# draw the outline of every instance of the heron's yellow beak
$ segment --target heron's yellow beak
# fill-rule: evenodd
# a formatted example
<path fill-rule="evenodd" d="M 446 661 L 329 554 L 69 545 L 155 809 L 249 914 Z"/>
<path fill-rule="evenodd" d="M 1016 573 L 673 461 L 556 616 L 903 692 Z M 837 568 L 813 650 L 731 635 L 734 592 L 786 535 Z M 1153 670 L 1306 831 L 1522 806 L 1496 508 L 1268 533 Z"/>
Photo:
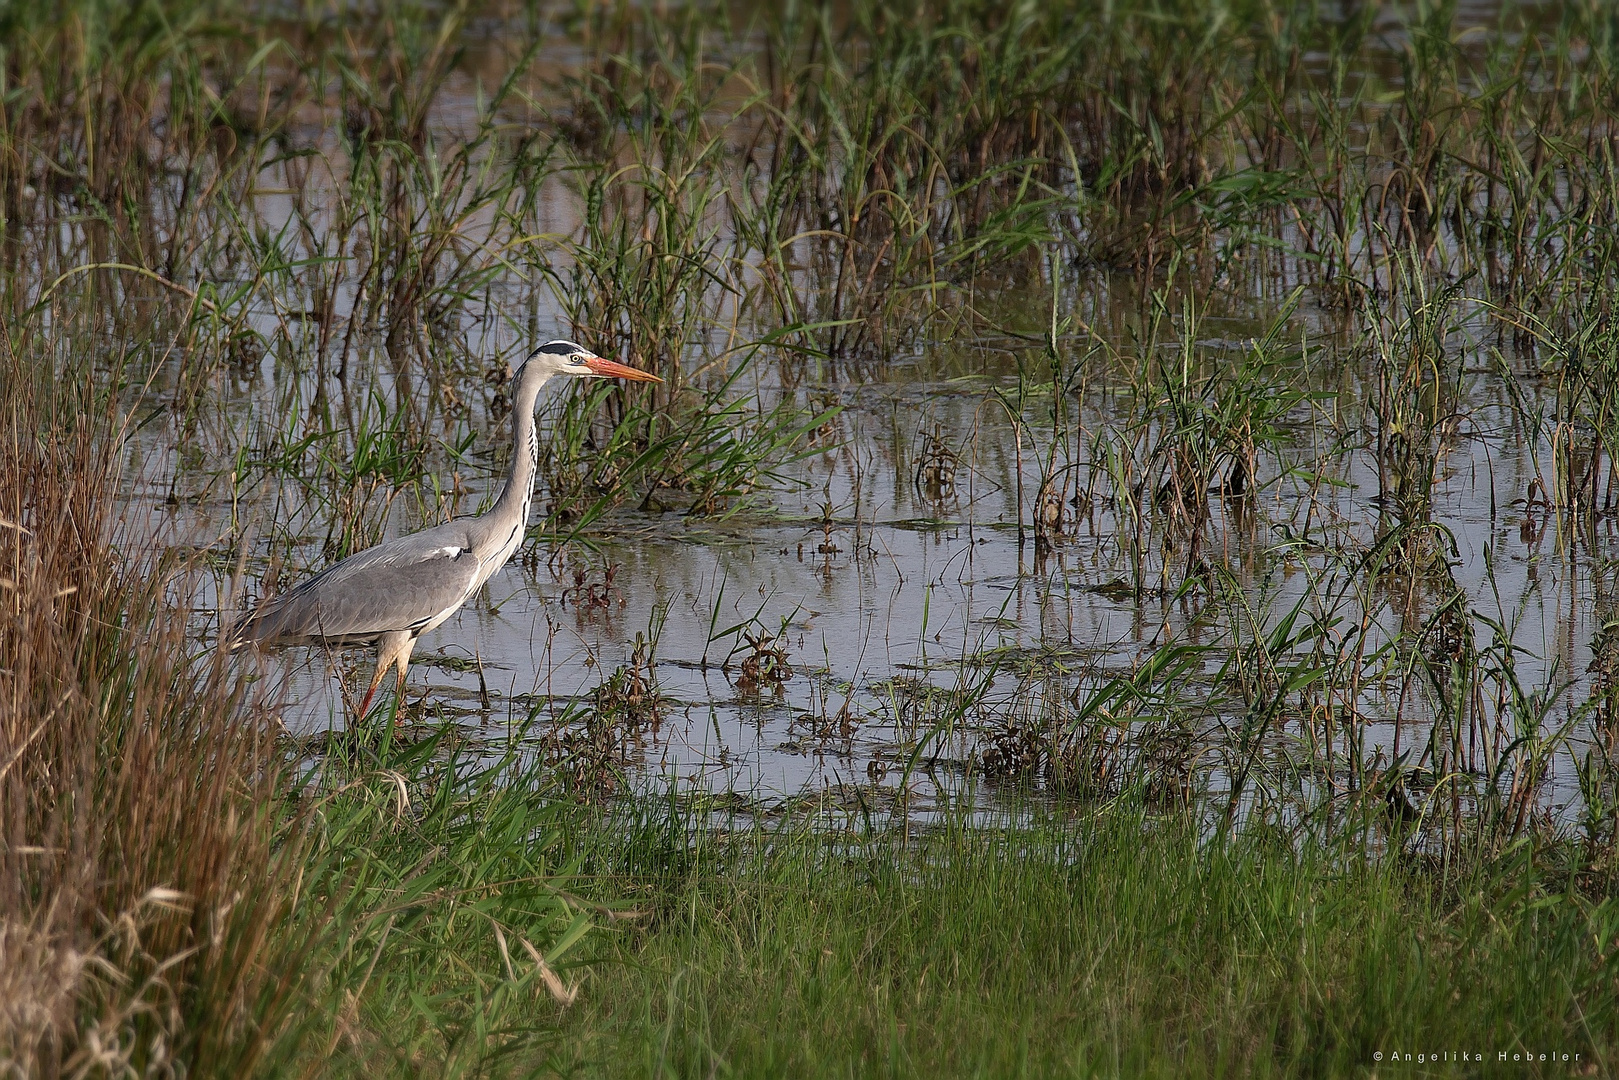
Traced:
<path fill-rule="evenodd" d="M 580 361 L 597 376 L 620 378 L 631 381 L 648 382 L 662 382 L 663 380 L 657 375 L 598 357 L 588 357 Z"/>

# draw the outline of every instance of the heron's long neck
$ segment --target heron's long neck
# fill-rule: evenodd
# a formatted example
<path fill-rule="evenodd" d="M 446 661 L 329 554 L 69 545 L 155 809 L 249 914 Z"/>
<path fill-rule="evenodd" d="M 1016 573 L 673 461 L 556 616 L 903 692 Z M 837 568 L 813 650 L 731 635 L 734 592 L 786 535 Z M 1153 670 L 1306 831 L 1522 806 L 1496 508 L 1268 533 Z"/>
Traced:
<path fill-rule="evenodd" d="M 530 389 L 521 387 L 513 404 L 511 470 L 504 487 L 487 516 L 498 532 L 505 533 L 508 527 L 519 530 L 526 527 L 530 511 L 539 453 L 538 434 L 534 413 L 539 388 L 538 384 Z"/>

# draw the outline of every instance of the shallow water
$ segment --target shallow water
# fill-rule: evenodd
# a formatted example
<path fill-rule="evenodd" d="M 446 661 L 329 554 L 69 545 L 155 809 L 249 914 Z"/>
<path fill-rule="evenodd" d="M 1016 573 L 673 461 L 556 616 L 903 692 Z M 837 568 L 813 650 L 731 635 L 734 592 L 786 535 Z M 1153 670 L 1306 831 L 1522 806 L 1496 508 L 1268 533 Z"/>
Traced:
<path fill-rule="evenodd" d="M 862 371 L 829 364 L 796 372 L 797 394 L 842 405 L 827 452 L 793 467 L 794 486 L 728 520 L 622 509 L 584 541 L 557 547 L 539 535 L 458 614 L 419 643 L 411 670 L 406 725 L 450 719 L 498 743 L 532 716 L 556 716 L 632 659 L 638 637 L 648 640 L 662 719 L 626 743 L 632 770 L 770 801 L 817 792 L 894 792 L 904 776 L 915 807 L 926 808 L 937 785 L 956 786 L 987 745 L 985 733 L 1052 688 L 1131 671 L 1162 644 L 1212 635 L 1198 604 L 1130 589 L 1131 568 L 1105 512 L 1071 521 L 1047 548 L 1019 538 L 1014 431 L 988 391 L 1017 387 L 1016 367 L 1003 343 L 937 343 L 905 362 Z M 1473 605 L 1511 625 L 1522 682 L 1558 686 L 1561 715 L 1585 699 L 1599 592 L 1594 571 L 1612 537 L 1571 546 L 1543 512 L 1527 537 L 1522 499 L 1537 474 L 1531 449 L 1515 443 L 1494 374 L 1470 376 L 1467 427 L 1446 455 L 1434 516 L 1455 537 L 1454 575 Z M 181 474 L 205 484 L 173 506 L 172 439 L 156 424 L 136 436 L 129 457 L 146 477 L 130 500 L 177 538 L 202 547 L 240 531 L 251 538 L 292 507 L 307 540 L 290 559 L 312 571 L 323 565 L 321 508 L 297 503 L 296 486 L 265 479 L 229 500 L 207 467 Z M 1311 590 L 1325 559 L 1284 549 L 1287 528 L 1299 532 L 1307 498 L 1271 468 L 1250 528 L 1214 529 L 1224 558 L 1274 619 Z M 265 659 L 289 732 L 309 735 L 346 724 L 340 682 L 363 691 L 369 652 L 290 649 Z M 1317 534 L 1370 543 L 1379 519 L 1375 463 L 1362 451 L 1331 463 L 1349 486 L 1329 490 L 1310 511 Z M 222 413 L 245 428 L 276 408 L 285 374 L 266 359 L 253 379 L 226 395 Z M 931 500 L 915 481 L 925 439 L 935 433 L 959 455 L 954 494 Z M 972 719 L 941 729 L 927 711 L 924 690 L 974 686 L 993 679 Z M 741 671 L 752 650 L 737 627 L 771 636 L 790 664 L 790 678 L 750 684 Z M 1367 750 L 1389 757 L 1397 746 L 1385 696 L 1366 696 L 1386 713 L 1369 729 Z M 463 475 L 457 512 L 473 512 L 500 481 Z M 1431 715 L 1419 694 L 1410 695 L 1403 746 L 1420 742 Z M 1553 800 L 1574 795 L 1568 752 L 1554 772 Z M 1312 460 L 1310 425 L 1300 421 L 1289 457 Z M 268 560 L 251 553 L 243 564 L 248 594 Z M 415 526 L 409 505 L 389 515 L 389 534 Z M 1026 493 L 1039 486 L 1038 469 L 1025 460 Z M 1091 423 L 1108 421 L 1105 400 Z"/>
<path fill-rule="evenodd" d="M 1095 451 L 1128 433 L 1133 402 L 1118 367 L 1091 358 L 1099 341 L 1127 356 L 1143 337 L 1143 298 L 1157 283 L 1066 265 L 1055 283 L 1048 264 L 969 298 L 991 332 L 946 330 L 877 363 L 764 353 L 734 391 L 764 408 L 784 398 L 805 410 L 841 409 L 814 441 L 823 452 L 786 467 L 784 482 L 728 517 L 623 508 L 564 546 L 535 527 L 523 551 L 458 614 L 419 642 L 411 669 L 407 729 L 448 719 L 498 744 L 514 729 L 538 738 L 646 646 L 661 715 L 625 743 L 632 774 L 773 800 L 813 793 L 891 795 L 904 783 L 913 809 L 963 782 L 1007 723 L 1137 667 L 1168 643 L 1218 644 L 1232 608 L 1203 594 L 1182 595 L 1184 547 L 1137 579 L 1120 519 L 1066 488 L 1061 532 L 1040 546 L 1030 527 L 1044 459 L 1094 479 Z M 347 492 L 378 539 L 479 509 L 498 488 L 507 435 L 496 385 L 485 379 L 538 341 L 567 334 L 567 312 L 535 282 L 498 274 L 418 367 L 360 335 L 351 371 L 252 355 L 200 388 L 186 388 L 180 356 L 163 357 L 128 445 L 125 478 L 130 516 L 154 525 L 170 543 L 211 554 L 204 604 L 230 610 L 265 593 L 264 574 L 285 564 L 282 586 L 329 563 L 342 506 L 312 477 L 267 463 L 259 449 L 338 429 L 402 423 L 430 433 L 417 486 L 374 468 Z M 1601 575 L 1613 544 L 1611 517 L 1578 527 L 1525 503 L 1554 450 L 1542 435 L 1525 444 L 1511 409 L 1550 409 L 1534 360 L 1500 345 L 1484 313 L 1462 304 L 1446 345 L 1465 372 L 1433 497 L 1433 520 L 1453 537 L 1452 573 L 1470 608 L 1508 627 L 1520 685 L 1547 688 L 1549 723 L 1563 723 L 1590 695 L 1591 644 L 1608 603 Z M 1204 557 L 1232 574 L 1267 631 L 1296 603 L 1321 607 L 1346 554 L 1370 549 L 1388 519 L 1368 438 L 1370 394 L 1361 341 L 1308 294 L 1277 335 L 1301 351 L 1294 381 L 1316 392 L 1281 421 L 1291 438 L 1261 460 L 1258 489 L 1240 506 L 1215 497 Z M 1296 283 L 1285 260 L 1235 256 L 1223 276 L 1167 289 L 1167 311 L 1196 296 L 1198 325 L 1171 313 L 1159 360 L 1171 363 L 1179 336 L 1193 340 L 1201 364 L 1234 365 L 1271 326 Z M 289 732 L 308 736 L 347 724 L 343 693 L 363 692 L 368 652 L 290 649 L 262 661 Z M 1390 669 L 1362 689 L 1368 762 L 1383 764 L 1425 742 L 1433 710 L 1420 679 L 1403 690 L 1390 683 Z M 319 183 L 299 185 L 283 166 L 266 166 L 249 212 L 270 233 L 324 220 Z M 1056 292 L 1056 308 L 1090 330 L 1061 339 L 1071 362 L 1095 368 L 1083 399 L 1069 397 L 1055 438 L 1041 344 Z M 775 329 L 717 296 L 708 335 L 685 346 L 686 370 L 709 369 L 733 330 L 756 339 Z M 252 327 L 266 340 L 308 340 L 319 317 L 303 294 L 259 303 Z M 1178 687 L 1188 719 L 1212 747 L 1241 717 L 1190 679 Z M 537 194 L 541 226 L 575 235 L 585 207 L 556 179 Z M 458 74 L 434 106 L 445 131 L 473 123 L 474 83 Z M 1582 735 L 1558 751 L 1548 805 L 1570 803 Z M 753 638 L 784 656 L 789 677 L 759 681 L 744 674 Z M 306 135 L 342 175 L 341 143 L 312 120 Z M 1413 580 L 1403 606 L 1416 619 L 1433 613 L 1432 587 Z M 1296 718 L 1272 734 L 1279 760 L 1308 741 Z M 941 459 L 954 466 L 954 485 L 929 491 L 922 474 Z M 351 280 L 335 290 L 339 336 L 357 298 Z M 972 693 L 975 704 L 945 724 L 947 695 Z M 1349 600 L 1333 608 L 1335 634 L 1361 618 Z M 1390 602 L 1371 649 L 1402 629 Z M 1216 754 L 1200 781 L 1218 792 L 1227 782 Z M 1025 390 L 1020 437 L 1004 403 Z M 1465 7 L 1459 24 L 1488 23 L 1487 5 Z M 355 446 L 341 430 L 329 439 L 339 460 Z M 1211 678 L 1227 655 L 1213 647 L 1201 666 Z M 794 284 L 813 292 L 808 255 Z M 565 66 L 579 58 L 560 43 L 551 59 Z M 1488 624 L 1472 620 L 1476 643 L 1489 644 Z"/>

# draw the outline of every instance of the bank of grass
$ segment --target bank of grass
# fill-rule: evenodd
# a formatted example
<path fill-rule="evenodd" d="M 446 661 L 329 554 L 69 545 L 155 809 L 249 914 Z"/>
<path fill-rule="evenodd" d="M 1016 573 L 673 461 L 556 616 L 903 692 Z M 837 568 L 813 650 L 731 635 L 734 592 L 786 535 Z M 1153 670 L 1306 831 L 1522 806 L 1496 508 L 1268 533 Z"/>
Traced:
<path fill-rule="evenodd" d="M 531 985 L 560 998 L 568 991 L 553 969 L 588 929 L 594 913 L 564 895 L 563 805 L 550 795 L 549 773 L 517 754 L 453 747 L 447 731 L 397 749 L 361 730 L 312 755 L 283 736 L 272 697 L 247 661 L 233 661 L 197 639 L 196 570 L 186 554 L 160 548 L 136 513 L 119 514 L 115 451 L 127 423 L 80 380 L 13 363 L 0 372 L 0 756 L 0 1075 L 24 1077 L 220 1077 L 320 1075 L 339 1048 L 372 1070 L 407 1063 L 446 1076 L 476 1071 L 514 1041 L 502 1032 L 527 1012 Z M 386 1032 L 372 1036 L 369 1016 L 386 1016 Z"/>
<path fill-rule="evenodd" d="M 1459 871 L 1380 851 L 1372 833 L 1348 830 L 1310 840 L 1257 826 L 1217 839 L 1182 818 L 1146 813 L 1128 803 L 1055 815 L 1027 806 L 997 825 L 957 820 L 907 838 L 892 832 L 856 834 L 807 826 L 729 832 L 700 828 L 668 807 L 640 807 L 638 820 L 593 827 L 584 864 L 607 894 L 640 897 L 645 923 L 619 922 L 594 937 L 594 961 L 542 1067 L 581 1076 L 1205 1076 L 1390 1074 L 1373 1053 L 1458 1054 L 1536 1053 L 1515 1075 L 1607 1075 L 1619 1040 L 1619 904 L 1590 895 L 1564 869 L 1577 852 L 1527 843 Z M 1412 1074 L 1473 1074 L 1473 1065 L 1441 1060 Z"/>

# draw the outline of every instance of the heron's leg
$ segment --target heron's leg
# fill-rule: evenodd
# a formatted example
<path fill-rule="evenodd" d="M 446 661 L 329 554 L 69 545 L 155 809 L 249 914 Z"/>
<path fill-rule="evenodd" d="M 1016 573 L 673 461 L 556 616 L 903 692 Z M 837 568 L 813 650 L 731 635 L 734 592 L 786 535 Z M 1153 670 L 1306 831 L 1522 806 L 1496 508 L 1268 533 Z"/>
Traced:
<path fill-rule="evenodd" d="M 402 703 L 406 686 L 407 672 L 410 656 L 413 650 L 416 639 L 413 635 L 406 639 L 397 655 L 396 665 L 397 669 L 396 695 Z"/>
<path fill-rule="evenodd" d="M 356 719 L 363 718 L 367 713 L 372 700 L 381 681 L 384 670 L 379 660 L 377 669 L 357 712 Z"/>
<path fill-rule="evenodd" d="M 415 635 L 406 635 L 395 653 L 394 661 L 397 667 L 396 702 L 394 710 L 390 713 L 388 738 L 390 743 L 399 708 L 403 706 L 408 663 L 415 641 Z"/>

